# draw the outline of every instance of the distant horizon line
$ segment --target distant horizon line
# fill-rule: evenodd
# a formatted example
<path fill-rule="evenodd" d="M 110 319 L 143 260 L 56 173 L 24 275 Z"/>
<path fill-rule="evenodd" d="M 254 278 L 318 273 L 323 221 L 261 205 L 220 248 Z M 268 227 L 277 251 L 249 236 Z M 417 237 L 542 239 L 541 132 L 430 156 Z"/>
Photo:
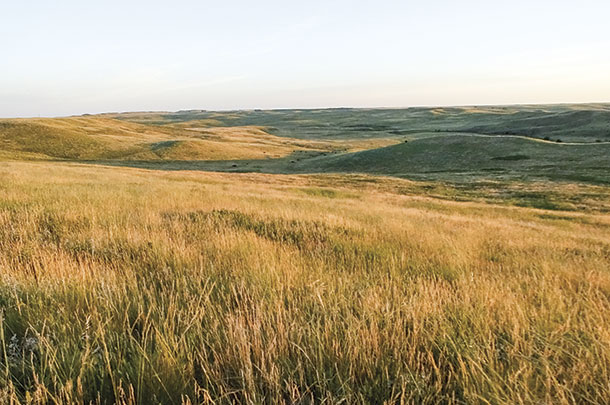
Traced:
<path fill-rule="evenodd" d="M 484 103 L 480 104 L 426 104 L 406 106 L 368 106 L 370 107 L 356 106 L 324 107 L 287 107 L 265 108 L 225 108 L 214 109 L 196 108 L 173 110 L 135 110 L 113 111 L 50 116 L 44 115 L 12 117 L 0 117 L 0 120 L 11 119 L 52 118 L 68 118 L 107 115 L 136 114 L 149 113 L 149 114 L 170 113 L 203 112 L 235 112 L 258 111 L 305 111 L 328 110 L 404 110 L 420 108 L 423 109 L 446 108 L 512 107 L 559 106 L 585 106 L 589 105 L 610 106 L 610 100 L 608 101 L 574 102 L 523 103 L 489 104 Z"/>

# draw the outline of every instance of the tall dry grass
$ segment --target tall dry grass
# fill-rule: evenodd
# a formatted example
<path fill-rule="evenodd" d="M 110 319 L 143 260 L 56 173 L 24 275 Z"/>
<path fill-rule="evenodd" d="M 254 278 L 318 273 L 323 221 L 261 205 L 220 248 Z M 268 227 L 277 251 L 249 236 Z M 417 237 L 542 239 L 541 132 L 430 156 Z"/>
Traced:
<path fill-rule="evenodd" d="M 459 203 L 360 188 L 346 182 L 339 188 L 313 186 L 311 177 L 159 172 L 54 163 L 12 163 L 0 163 L 0 402 L 5 403 L 326 403 L 606 403 L 610 397 L 610 216 L 598 213 L 566 213 L 470 202 Z"/>

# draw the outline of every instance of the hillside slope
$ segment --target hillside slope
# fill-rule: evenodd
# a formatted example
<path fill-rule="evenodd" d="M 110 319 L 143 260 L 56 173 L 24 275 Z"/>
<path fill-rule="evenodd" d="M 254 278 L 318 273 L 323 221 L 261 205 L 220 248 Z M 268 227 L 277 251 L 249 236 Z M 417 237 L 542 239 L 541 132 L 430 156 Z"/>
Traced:
<path fill-rule="evenodd" d="M 279 136 L 306 139 L 339 139 L 396 138 L 416 135 L 420 132 L 466 132 L 499 135 L 522 135 L 540 138 L 548 137 L 554 140 L 589 142 L 610 140 L 610 104 L 577 104 L 573 105 L 534 105 L 455 107 L 418 107 L 402 109 L 351 109 L 347 108 L 300 110 L 266 110 L 226 111 L 222 112 L 194 110 L 174 112 L 111 114 L 107 116 L 127 121 L 162 126 L 179 126 L 185 128 L 190 126 L 209 127 L 221 126 L 226 127 L 252 125 L 263 127 L 269 132 Z"/>
<path fill-rule="evenodd" d="M 610 106 L 602 104 L 583 105 L 415 108 L 403 109 L 345 109 L 207 112 L 203 111 L 185 111 L 173 113 L 133 113 L 48 119 L 0 120 L 0 159 L 61 159 L 166 170 L 196 170 L 286 173 L 310 173 L 339 172 L 379 174 L 430 180 L 459 181 L 494 179 L 524 180 L 535 179 L 604 183 L 610 180 Z"/>
<path fill-rule="evenodd" d="M 413 177 L 468 180 L 468 178 L 494 177 L 499 178 L 543 178 L 555 180 L 571 180 L 599 182 L 610 182 L 610 144 L 569 145 L 571 144 L 538 141 L 519 137 L 498 137 L 451 134 L 423 138 L 387 147 L 347 154 L 325 156 L 296 164 L 294 170 L 312 172 L 358 172 Z"/>
<path fill-rule="evenodd" d="M 39 154 L 54 158 L 73 159 L 100 159 L 124 158 L 130 155 L 148 151 L 147 143 L 171 138 L 169 131 L 148 126 L 104 118 L 90 117 L 74 117 L 72 118 L 40 119 L 26 119 L 4 120 L 0 121 L 0 148 L 6 152 L 26 152 Z"/>
<path fill-rule="evenodd" d="M 293 139 L 281 138 L 267 133 L 260 128 L 251 126 L 224 128 L 218 127 L 208 129 L 171 127 L 147 125 L 94 116 L 47 119 L 17 119 L 0 121 L 0 155 L 4 158 L 47 158 L 77 160 L 187 160 L 260 159 L 267 157 L 281 157 L 300 149 L 314 149 L 329 150 L 337 147 L 323 142 L 306 142 Z"/>

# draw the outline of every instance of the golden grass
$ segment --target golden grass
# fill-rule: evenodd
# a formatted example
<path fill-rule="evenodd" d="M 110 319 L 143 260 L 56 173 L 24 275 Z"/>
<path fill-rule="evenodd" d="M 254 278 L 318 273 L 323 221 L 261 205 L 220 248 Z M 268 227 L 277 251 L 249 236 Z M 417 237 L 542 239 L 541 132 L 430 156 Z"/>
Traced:
<path fill-rule="evenodd" d="M 260 159 L 284 157 L 297 151 L 361 150 L 372 147 L 386 146 L 397 141 L 386 139 L 348 143 L 309 141 L 278 137 L 265 132 L 263 128 L 254 126 L 201 128 L 192 123 L 188 125 L 161 126 L 139 124 L 101 116 L 0 120 L 0 152 L 3 158 L 20 159 L 58 158 L 76 160 L 145 160 L 149 161 L 164 160 L 203 160 Z"/>
<path fill-rule="evenodd" d="M 377 185 L 349 176 L 288 176 L 163 172 L 50 162 L 0 162 L 0 295 L 2 325 L 0 339 L 0 402 L 61 403 L 384 403 L 606 403 L 610 395 L 610 215 L 598 212 L 560 212 L 476 202 L 455 202 L 397 192 L 418 184 L 385 179 Z"/>

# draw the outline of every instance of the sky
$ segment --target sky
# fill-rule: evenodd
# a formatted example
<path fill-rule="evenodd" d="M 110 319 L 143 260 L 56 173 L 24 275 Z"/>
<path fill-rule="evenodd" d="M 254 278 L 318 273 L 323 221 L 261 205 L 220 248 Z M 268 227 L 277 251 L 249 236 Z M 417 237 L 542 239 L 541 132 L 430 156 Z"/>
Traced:
<path fill-rule="evenodd" d="M 376 107 L 585 102 L 610 102 L 610 0 L 536 0 L 488 1 L 465 0 L 285 1 L 105 0 L 0 0 L 0 117 L 61 116 L 100 112 L 199 109 L 217 110 L 263 108 Z"/>

